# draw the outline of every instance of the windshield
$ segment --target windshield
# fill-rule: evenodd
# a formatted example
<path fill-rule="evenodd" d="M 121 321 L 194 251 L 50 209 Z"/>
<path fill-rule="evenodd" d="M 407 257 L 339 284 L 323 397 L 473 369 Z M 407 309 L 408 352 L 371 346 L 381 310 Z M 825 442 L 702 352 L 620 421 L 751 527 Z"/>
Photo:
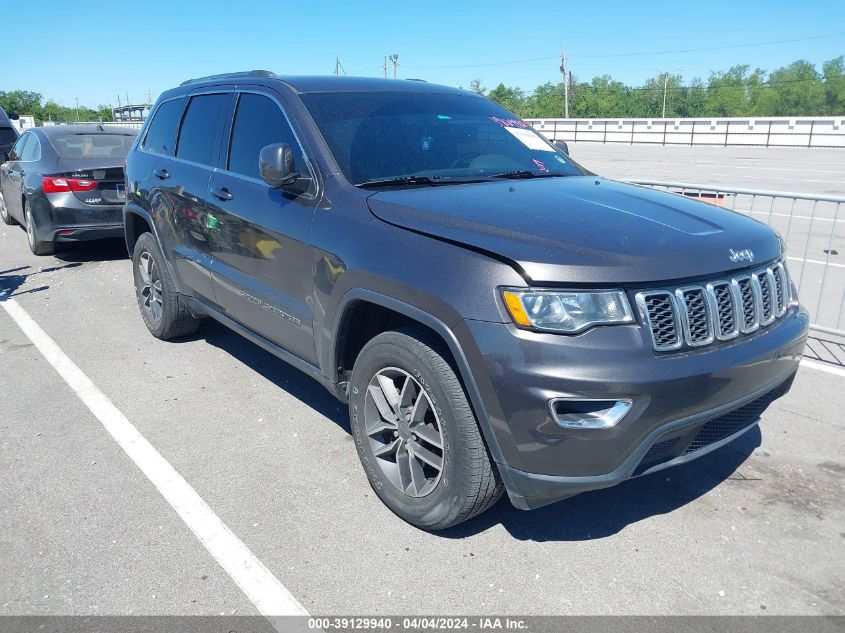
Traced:
<path fill-rule="evenodd" d="M 398 92 L 330 92 L 304 94 L 302 98 L 347 179 L 356 184 L 413 176 L 440 180 L 483 179 L 514 172 L 522 177 L 562 175 L 581 175 L 585 172 L 520 119 L 490 100 L 469 95 Z M 422 182 L 418 179 L 410 179 L 411 183 Z"/>
<path fill-rule="evenodd" d="M 134 135 L 124 134 L 66 134 L 62 135 L 50 135 L 50 141 L 62 158 L 126 158 L 134 139 Z"/>

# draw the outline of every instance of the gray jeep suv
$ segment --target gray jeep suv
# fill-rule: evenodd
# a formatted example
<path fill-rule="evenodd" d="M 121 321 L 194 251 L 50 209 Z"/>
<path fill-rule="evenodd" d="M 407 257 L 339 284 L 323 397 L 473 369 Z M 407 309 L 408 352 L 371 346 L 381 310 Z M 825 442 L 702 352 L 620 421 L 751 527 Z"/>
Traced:
<path fill-rule="evenodd" d="M 194 332 L 201 317 L 212 317 L 308 374 L 349 405 L 350 429 L 367 478 L 380 499 L 404 520 L 426 529 L 445 529 L 487 509 L 506 491 L 513 505 L 526 510 L 693 459 L 726 444 L 753 426 L 767 405 L 790 389 L 809 327 L 785 268 L 783 245 L 776 233 L 751 218 L 679 196 L 603 179 L 582 168 L 510 112 L 473 93 L 418 81 L 325 77 L 279 77 L 263 70 L 191 80 L 161 96 L 127 158 L 126 235 L 142 319 L 155 337 L 169 339 Z"/>

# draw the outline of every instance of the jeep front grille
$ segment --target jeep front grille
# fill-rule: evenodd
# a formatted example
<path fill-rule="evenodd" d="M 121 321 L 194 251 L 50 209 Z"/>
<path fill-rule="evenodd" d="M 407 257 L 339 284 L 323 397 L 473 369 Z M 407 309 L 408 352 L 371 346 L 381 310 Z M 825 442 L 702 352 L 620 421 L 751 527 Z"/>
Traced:
<path fill-rule="evenodd" d="M 686 346 L 697 347 L 711 344 L 716 340 L 724 341 L 732 339 L 741 334 L 749 334 L 772 323 L 786 313 L 789 300 L 789 282 L 785 266 L 780 262 L 769 267 L 731 278 L 677 288 L 638 292 L 636 302 L 643 322 L 650 334 L 655 351 L 674 351 Z"/>

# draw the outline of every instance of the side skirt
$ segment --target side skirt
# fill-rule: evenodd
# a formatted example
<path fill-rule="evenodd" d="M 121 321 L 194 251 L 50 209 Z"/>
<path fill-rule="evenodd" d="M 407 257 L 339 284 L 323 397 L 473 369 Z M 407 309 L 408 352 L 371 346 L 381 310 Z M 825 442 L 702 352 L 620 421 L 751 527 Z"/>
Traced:
<path fill-rule="evenodd" d="M 342 402 L 348 402 L 347 387 L 347 382 L 335 383 L 325 376 L 319 367 L 310 363 L 291 353 L 282 347 L 255 332 L 202 301 L 193 297 L 181 295 L 193 314 L 197 316 L 209 316 L 275 356 L 303 372 L 318 382 Z"/>

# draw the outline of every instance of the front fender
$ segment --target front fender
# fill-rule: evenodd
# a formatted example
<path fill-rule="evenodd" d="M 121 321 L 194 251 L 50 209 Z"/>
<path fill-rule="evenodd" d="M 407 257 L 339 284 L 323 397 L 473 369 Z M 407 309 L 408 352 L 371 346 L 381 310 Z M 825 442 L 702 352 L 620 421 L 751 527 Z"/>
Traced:
<path fill-rule="evenodd" d="M 511 436 L 506 432 L 497 434 L 489 414 L 484 404 L 475 375 L 472 371 L 464 347 L 474 346 L 471 336 L 462 319 L 454 315 L 455 320 L 450 323 L 428 312 L 397 298 L 364 288 L 352 288 L 345 293 L 340 301 L 332 329 L 332 360 L 323 366 L 330 368 L 334 373 L 330 378 L 333 382 L 337 382 L 337 363 L 333 361 L 338 357 L 338 346 L 340 328 L 348 308 L 357 301 L 364 301 L 392 310 L 426 326 L 438 334 L 449 348 L 474 411 L 492 458 L 496 463 L 505 463 L 504 454 L 512 451 L 514 447 L 509 446 L 503 447 L 501 442 L 510 442 Z"/>

